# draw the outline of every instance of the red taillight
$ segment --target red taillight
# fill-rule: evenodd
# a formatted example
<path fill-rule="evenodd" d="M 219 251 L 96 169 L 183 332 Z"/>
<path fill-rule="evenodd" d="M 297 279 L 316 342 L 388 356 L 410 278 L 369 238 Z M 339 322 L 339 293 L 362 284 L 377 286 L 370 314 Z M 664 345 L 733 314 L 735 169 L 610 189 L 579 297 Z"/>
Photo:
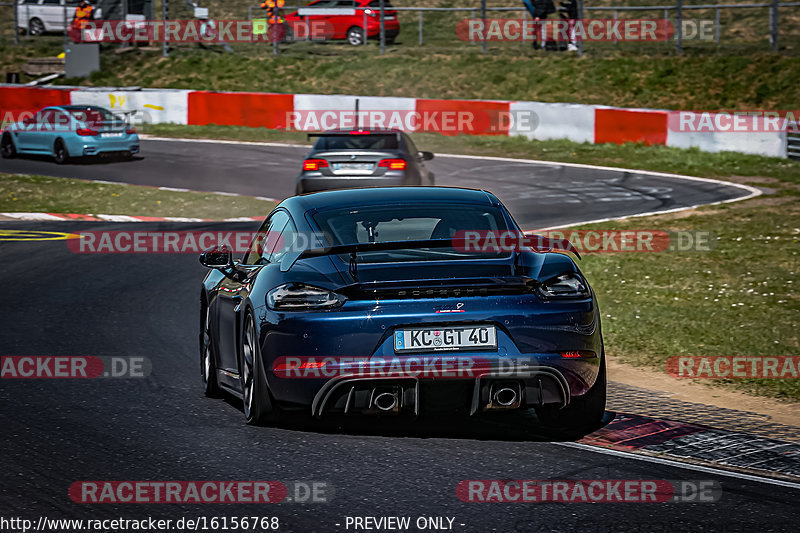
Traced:
<path fill-rule="evenodd" d="M 282 371 L 297 370 L 312 369 L 316 369 L 323 368 L 327 363 L 327 361 L 322 361 L 318 362 L 312 361 L 307 361 L 298 366 L 294 366 L 290 364 L 284 363 L 275 365 L 274 370 L 275 372 Z"/>
<path fill-rule="evenodd" d="M 379 167 L 386 167 L 392 170 L 405 170 L 407 167 L 407 162 L 402 159 L 384 159 L 379 162 Z"/>
<path fill-rule="evenodd" d="M 95 136 L 99 134 L 99 132 L 95 130 L 83 128 L 84 129 L 77 129 L 76 133 L 80 136 Z"/>
<path fill-rule="evenodd" d="M 306 159 L 303 164 L 303 171 L 315 171 L 329 166 L 328 161 L 321 159 Z"/>
<path fill-rule="evenodd" d="M 137 131 L 135 127 L 131 127 L 131 128 L 126 129 L 126 134 L 136 134 L 137 132 Z"/>
<path fill-rule="evenodd" d="M 561 356 L 567 358 L 580 358 L 581 356 L 580 352 L 574 351 L 569 351 L 567 352 L 563 352 L 562 351 Z"/>
<path fill-rule="evenodd" d="M 368 135 L 372 132 L 369 131 L 359 130 L 349 131 L 350 136 L 351 135 Z"/>

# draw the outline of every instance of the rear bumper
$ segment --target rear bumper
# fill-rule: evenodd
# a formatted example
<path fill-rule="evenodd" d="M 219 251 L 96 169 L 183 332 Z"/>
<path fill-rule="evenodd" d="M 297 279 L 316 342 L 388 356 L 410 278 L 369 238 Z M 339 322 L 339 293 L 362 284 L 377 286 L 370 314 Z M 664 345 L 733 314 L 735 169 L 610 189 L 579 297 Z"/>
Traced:
<path fill-rule="evenodd" d="M 66 141 L 67 150 L 72 157 L 84 156 L 90 156 L 113 153 L 130 153 L 134 154 L 140 152 L 140 144 L 138 135 L 126 135 L 118 139 L 104 139 L 97 137 L 72 137 Z"/>
<path fill-rule="evenodd" d="M 462 412 L 471 416 L 481 412 L 509 410 L 547 405 L 567 406 L 571 399 L 569 384 L 563 373 L 558 368 L 541 366 L 519 366 L 513 371 L 499 371 L 494 374 L 488 373 L 469 379 L 446 381 L 439 379 L 423 379 L 415 377 L 382 377 L 356 378 L 344 376 L 329 380 L 319 389 L 311 404 L 311 415 L 320 418 L 329 414 L 382 414 L 411 414 L 417 416 L 423 413 Z M 395 398 L 394 405 L 387 409 L 381 409 L 375 399 L 382 394 L 392 394 Z M 494 399 L 497 392 L 503 389 L 514 392 L 506 405 L 499 405 Z"/>
<path fill-rule="evenodd" d="M 603 349 L 598 313 L 593 300 L 558 303 L 537 302 L 533 296 L 510 296 L 491 301 L 477 297 L 458 299 L 468 311 L 461 313 L 436 313 L 433 309 L 442 301 L 429 299 L 376 302 L 348 302 L 336 311 L 279 314 L 262 307 L 257 310 L 263 331 L 261 350 L 270 390 L 277 401 L 314 408 L 316 415 L 344 407 L 342 394 L 349 393 L 342 380 L 355 380 L 356 389 L 373 387 L 375 379 L 387 379 L 386 386 L 420 389 L 414 393 L 423 412 L 439 407 L 476 413 L 485 403 L 486 386 L 498 381 L 518 383 L 523 406 L 546 404 L 568 404 L 572 398 L 584 395 L 597 380 Z M 406 327 L 466 325 L 483 324 L 496 326 L 497 349 L 485 351 L 443 351 L 418 354 L 394 353 L 394 331 Z M 277 360 L 287 356 L 313 359 L 326 362 L 320 373 L 286 375 L 272 371 Z M 409 370 L 406 363 L 413 359 L 429 361 L 436 360 L 446 368 L 456 368 L 460 371 L 446 375 L 424 372 L 389 372 L 389 368 Z M 561 352 L 582 351 L 583 357 L 565 358 Z M 354 371 L 353 360 L 366 361 Z"/>

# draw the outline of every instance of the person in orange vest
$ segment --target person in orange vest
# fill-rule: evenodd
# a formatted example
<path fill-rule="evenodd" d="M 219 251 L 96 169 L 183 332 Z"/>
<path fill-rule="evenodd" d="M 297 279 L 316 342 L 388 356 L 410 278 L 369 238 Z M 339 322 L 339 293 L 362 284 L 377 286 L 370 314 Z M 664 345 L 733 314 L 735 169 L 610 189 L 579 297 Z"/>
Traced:
<path fill-rule="evenodd" d="M 82 0 L 76 9 L 72 23 L 73 27 L 80 31 L 85 28 L 88 22 L 93 19 L 93 15 L 94 9 L 88 1 Z"/>
<path fill-rule="evenodd" d="M 280 15 L 280 9 L 284 7 L 285 3 L 285 0 L 267 0 L 261 3 L 261 7 L 267 10 L 268 16 L 268 22 L 270 25 L 279 24 L 283 23 L 283 19 Z"/>

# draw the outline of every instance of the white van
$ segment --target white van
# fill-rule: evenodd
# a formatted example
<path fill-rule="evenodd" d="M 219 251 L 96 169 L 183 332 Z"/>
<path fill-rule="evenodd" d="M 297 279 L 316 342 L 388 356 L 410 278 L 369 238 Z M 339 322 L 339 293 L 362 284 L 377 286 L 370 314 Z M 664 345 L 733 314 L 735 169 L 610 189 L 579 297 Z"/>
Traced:
<path fill-rule="evenodd" d="M 40 35 L 46 32 L 63 32 L 70 24 L 80 0 L 19 0 L 17 7 L 17 26 L 31 35 Z M 95 20 L 101 18 L 101 11 L 95 6 L 94 15 Z"/>

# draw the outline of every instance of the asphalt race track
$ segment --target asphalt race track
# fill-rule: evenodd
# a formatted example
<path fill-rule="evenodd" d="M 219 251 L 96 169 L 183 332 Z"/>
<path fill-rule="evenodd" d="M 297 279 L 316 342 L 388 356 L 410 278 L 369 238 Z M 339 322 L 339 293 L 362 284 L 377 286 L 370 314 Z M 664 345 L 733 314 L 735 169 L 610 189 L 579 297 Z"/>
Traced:
<path fill-rule="evenodd" d="M 1 517 L 102 518 L 278 516 L 282 531 L 344 531 L 347 516 L 453 517 L 453 531 L 475 532 L 662 531 L 796 531 L 798 489 L 569 447 L 552 441 L 536 427 L 535 420 L 518 415 L 471 421 L 423 419 L 414 425 L 369 421 L 343 425 L 300 418 L 272 427 L 246 427 L 238 402 L 205 399 L 200 388 L 197 348 L 200 281 L 205 271 L 194 255 L 81 255 L 70 252 L 64 241 L 0 241 L 1 328 L 0 349 L 3 355 L 63 355 L 142 356 L 152 361 L 152 375 L 143 379 L 47 380 L 1 380 L 0 385 L 0 513 Z M 520 223 L 530 228 L 720 201 L 746 195 L 747 191 L 711 183 L 541 165 L 440 157 L 431 164 L 440 184 L 490 188 L 506 201 Z M 144 141 L 142 160 L 120 163 L 57 166 L 46 160 L 24 159 L 0 162 L 0 172 L 22 172 L 232 192 L 282 198 L 292 192 L 294 172 L 306 149 Z M 331 503 L 282 503 L 274 505 L 91 505 L 73 503 L 68 496 L 69 485 L 78 480 L 262 480 L 327 482 L 334 492 Z M 722 499 L 715 503 L 464 503 L 455 497 L 458 481 L 474 479 L 583 479 L 714 480 L 722 483 Z M 72 222 L 0 222 L 0 228 L 68 233 L 84 230 L 242 229 L 253 230 L 255 224 L 123 224 Z"/>
<path fill-rule="evenodd" d="M 428 164 L 435 174 L 437 185 L 486 188 L 498 195 L 525 229 L 534 229 L 582 221 L 692 206 L 738 198 L 749 194 L 746 190 L 709 182 L 658 177 L 644 173 L 578 168 L 555 163 L 535 164 L 520 162 L 439 156 Z M 88 164 L 55 165 L 49 158 L 0 160 L 0 172 L 35 174 L 115 181 L 145 185 L 220 191 L 282 199 L 294 194 L 296 177 L 309 147 L 299 146 L 142 140 L 142 158 L 127 162 L 109 162 L 102 160 Z"/>

